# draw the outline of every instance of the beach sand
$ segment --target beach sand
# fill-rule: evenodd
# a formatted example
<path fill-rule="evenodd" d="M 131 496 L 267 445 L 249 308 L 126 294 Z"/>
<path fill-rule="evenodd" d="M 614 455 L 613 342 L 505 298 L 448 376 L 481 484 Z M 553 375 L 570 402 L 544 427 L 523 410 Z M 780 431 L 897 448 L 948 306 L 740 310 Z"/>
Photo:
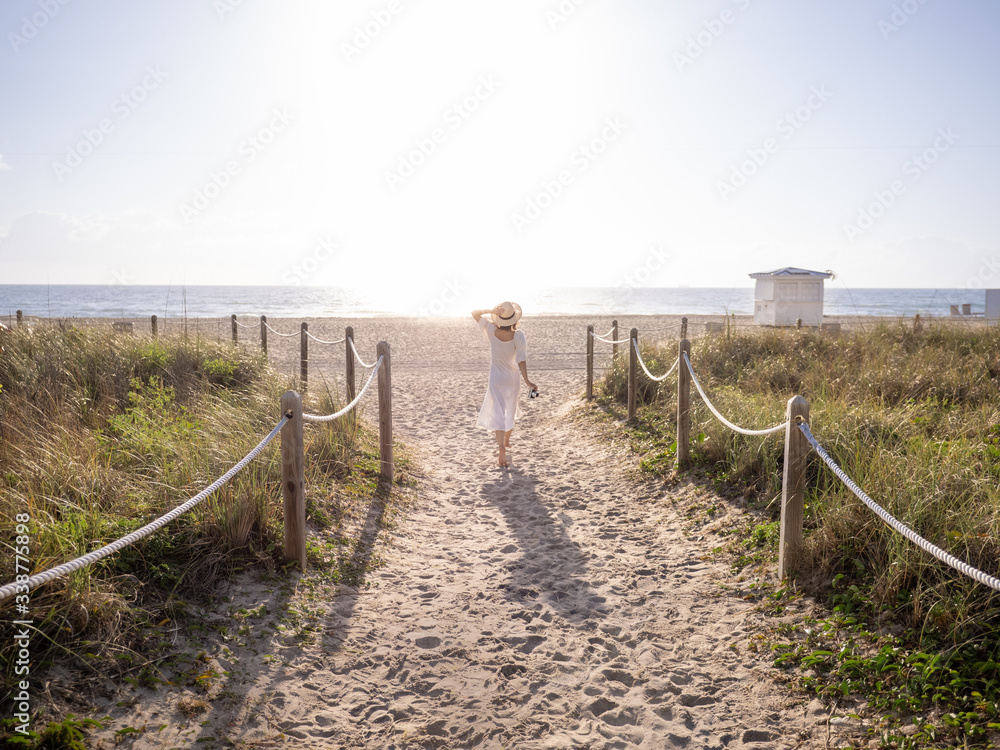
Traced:
<path fill-rule="evenodd" d="M 766 647 L 758 654 L 751 647 L 762 618 L 723 558 L 712 553 L 744 512 L 691 480 L 668 486 L 643 478 L 613 430 L 581 416 L 586 324 L 605 334 L 611 319 L 525 318 L 529 374 L 542 392 L 534 401 L 522 390 L 524 416 L 513 432 L 510 471 L 497 468 L 494 436 L 473 426 L 486 386 L 489 348 L 471 319 L 426 321 L 369 318 L 309 320 L 313 335 L 332 340 L 353 324 L 361 357 L 373 360 L 377 341 L 391 342 L 395 432 L 414 455 L 416 497 L 395 525 L 394 542 L 369 552 L 387 562 L 370 574 L 368 588 L 325 585 L 314 572 L 289 574 L 289 590 L 248 577 L 220 592 L 221 603 L 198 614 L 205 629 L 196 643 L 177 634 L 175 648 L 200 653 L 208 677 L 202 690 L 182 684 L 122 689 L 100 709 L 116 721 L 90 739 L 94 747 L 115 748 L 115 732 L 130 726 L 141 731 L 121 737 L 123 748 L 220 747 L 224 738 L 239 747 L 364 748 L 807 748 L 845 744 L 851 723 L 828 726 L 829 710 L 780 686 Z M 310 343 L 310 380 L 322 376 L 343 390 L 344 347 Z M 272 363 L 285 371 L 297 370 L 298 339 L 269 340 Z M 319 637 L 304 643 L 294 636 L 288 605 L 302 612 L 314 608 Z M 680 318 L 642 318 L 621 323 L 671 339 Z M 720 509 L 711 527 L 691 525 L 683 511 L 697 503 L 716 503 Z M 274 321 L 275 329 L 294 332 L 299 321 Z M 377 525 L 381 512 L 374 507 L 364 523 Z M 365 417 L 377 418 L 373 390 Z M 598 361 L 606 361 L 609 347 L 598 347 Z"/>

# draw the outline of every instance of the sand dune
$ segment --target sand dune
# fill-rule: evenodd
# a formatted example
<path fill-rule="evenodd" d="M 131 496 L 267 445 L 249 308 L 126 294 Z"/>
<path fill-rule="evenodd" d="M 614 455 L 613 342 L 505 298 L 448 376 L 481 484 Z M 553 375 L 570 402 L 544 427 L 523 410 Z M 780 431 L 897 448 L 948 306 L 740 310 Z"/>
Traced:
<path fill-rule="evenodd" d="M 767 660 L 746 649 L 757 614 L 734 590 L 729 567 L 709 554 L 719 539 L 687 528 L 673 501 L 706 490 L 686 484 L 669 492 L 636 476 L 633 460 L 580 417 L 585 322 L 574 319 L 526 320 L 530 373 L 543 395 L 522 405 L 526 415 L 514 431 L 511 471 L 496 467 L 493 437 L 473 426 L 486 384 L 486 347 L 471 320 L 428 322 L 377 319 L 353 321 L 362 357 L 382 338 L 393 346 L 394 421 L 398 437 L 412 447 L 421 468 L 419 497 L 398 525 L 393 547 L 379 551 L 389 562 L 370 576 L 370 588 L 332 590 L 306 575 L 285 595 L 272 584 L 244 582 L 228 590 L 228 603 L 204 614 L 205 624 L 253 624 L 251 637 L 225 639 L 210 629 L 201 643 L 207 664 L 220 676 L 204 696 L 184 687 L 124 691 L 134 705 L 108 708 L 118 723 L 98 734 L 95 747 L 114 747 L 114 731 L 126 726 L 146 728 L 124 742 L 135 749 L 191 746 L 210 737 L 248 747 L 413 748 L 801 748 L 826 746 L 826 714 L 793 698 L 775 682 Z M 322 636 L 304 645 L 279 627 L 283 596 L 304 610 L 315 607 Z M 332 377 L 343 368 L 343 351 L 315 346 L 310 371 Z M 291 369 L 297 350 L 294 343 L 271 345 L 277 366 Z M 346 321 L 314 320 L 309 327 L 320 337 L 334 337 Z M 234 613 L 264 604 L 269 613 L 258 620 L 233 621 Z"/>

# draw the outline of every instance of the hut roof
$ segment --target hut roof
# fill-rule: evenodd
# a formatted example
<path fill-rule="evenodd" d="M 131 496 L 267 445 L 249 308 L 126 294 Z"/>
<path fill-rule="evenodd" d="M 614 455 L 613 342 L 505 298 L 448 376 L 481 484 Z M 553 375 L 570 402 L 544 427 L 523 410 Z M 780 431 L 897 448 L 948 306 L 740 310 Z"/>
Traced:
<path fill-rule="evenodd" d="M 752 273 L 748 275 L 755 279 L 759 278 L 778 277 L 802 277 L 827 279 L 832 277 L 833 273 L 825 272 L 815 271 L 792 267 L 786 267 L 771 271 Z"/>

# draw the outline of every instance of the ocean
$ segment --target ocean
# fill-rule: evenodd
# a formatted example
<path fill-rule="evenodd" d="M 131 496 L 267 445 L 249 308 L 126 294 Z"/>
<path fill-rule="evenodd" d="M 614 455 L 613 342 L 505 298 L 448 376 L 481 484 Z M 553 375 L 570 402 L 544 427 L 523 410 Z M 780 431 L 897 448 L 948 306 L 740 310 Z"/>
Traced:
<path fill-rule="evenodd" d="M 121 285 L 0 285 L 0 318 L 7 319 L 20 309 L 25 315 L 44 318 L 119 317 L 189 317 L 267 316 L 276 318 L 317 317 L 360 317 L 419 314 L 411 303 L 381 299 L 378 303 L 360 292 L 330 287 L 232 286 L 190 286 L 184 287 Z M 592 315 L 596 316 L 662 314 L 689 315 L 753 314 L 753 288 L 556 288 L 522 296 L 517 300 L 528 315 Z M 906 317 L 918 313 L 924 316 L 949 316 L 950 305 L 971 304 L 972 313 L 984 312 L 984 291 L 963 289 L 909 289 L 839 288 L 828 284 L 825 290 L 825 315 Z M 423 314 L 461 316 L 467 314 L 466 307 L 489 305 L 491 300 L 453 301 L 432 301 Z"/>

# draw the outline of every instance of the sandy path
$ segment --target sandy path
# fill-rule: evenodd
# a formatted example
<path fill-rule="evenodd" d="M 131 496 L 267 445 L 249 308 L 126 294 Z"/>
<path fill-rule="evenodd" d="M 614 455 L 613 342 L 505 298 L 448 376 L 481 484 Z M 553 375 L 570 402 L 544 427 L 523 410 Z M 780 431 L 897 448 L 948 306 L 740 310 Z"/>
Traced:
<path fill-rule="evenodd" d="M 572 411 L 579 407 L 583 373 L 563 354 L 569 321 L 529 331 L 529 373 L 544 391 L 540 400 L 523 402 L 525 417 L 515 431 L 511 471 L 497 469 L 492 438 L 472 426 L 485 386 L 485 346 L 470 322 L 438 325 L 439 344 L 429 350 L 420 331 L 385 322 L 393 335 L 394 420 L 399 438 L 414 446 L 422 470 L 420 498 L 401 525 L 387 565 L 371 575 L 371 589 L 344 589 L 324 605 L 322 640 L 302 647 L 276 633 L 252 644 L 215 653 L 213 664 L 231 673 L 206 715 L 186 721 L 177 710 L 183 691 L 144 691 L 137 705 L 114 712 L 121 726 L 168 725 L 134 737 L 134 748 L 184 747 L 213 736 L 256 747 L 433 748 L 665 748 L 818 747 L 825 732 L 772 681 L 763 662 L 745 650 L 752 605 L 727 591 L 728 569 L 706 558 L 717 541 L 691 536 L 670 506 L 628 474 L 621 456 L 597 437 L 582 433 Z M 370 327 L 358 340 L 363 356 L 385 332 Z M 343 365 L 339 351 L 327 364 L 330 371 Z M 450 357 L 461 366 L 438 367 Z M 113 731 L 100 735 L 108 748 Z"/>

